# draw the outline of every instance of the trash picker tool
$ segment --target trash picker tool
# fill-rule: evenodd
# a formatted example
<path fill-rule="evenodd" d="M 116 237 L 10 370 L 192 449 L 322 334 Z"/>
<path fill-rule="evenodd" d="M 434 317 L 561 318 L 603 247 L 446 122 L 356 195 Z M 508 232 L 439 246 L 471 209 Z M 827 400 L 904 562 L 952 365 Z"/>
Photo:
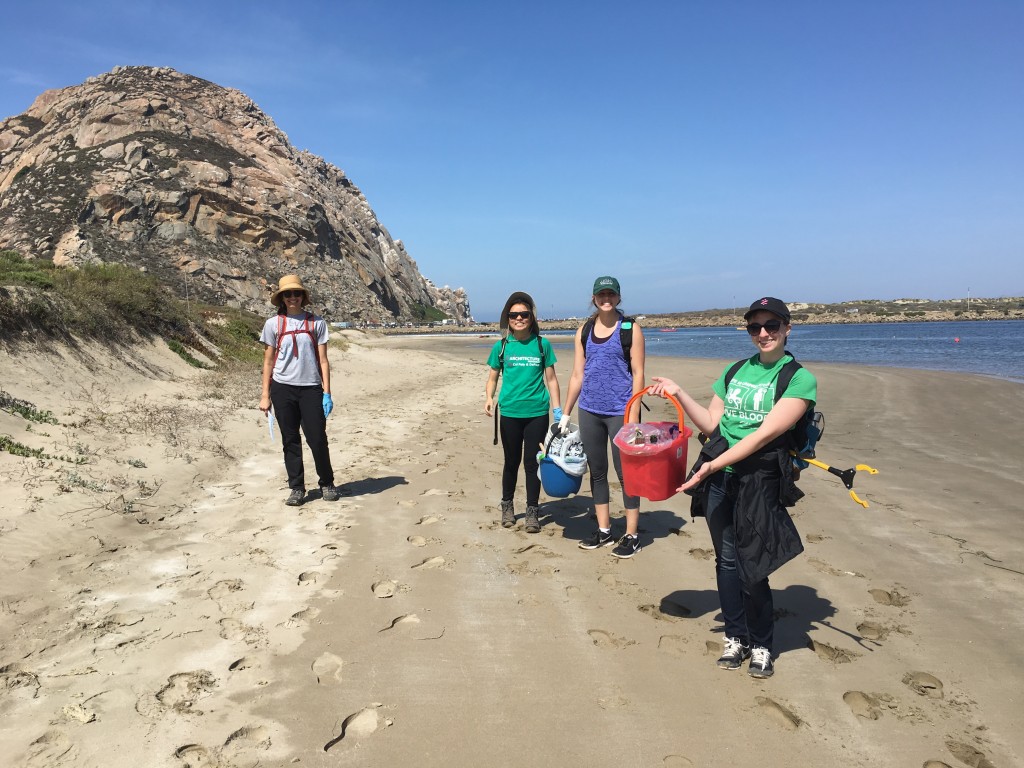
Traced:
<path fill-rule="evenodd" d="M 879 471 L 865 464 L 858 464 L 853 468 L 845 470 L 841 470 L 830 466 L 816 459 L 799 456 L 794 452 L 790 452 L 801 460 L 818 467 L 840 478 L 849 492 L 852 500 L 863 507 L 868 508 L 868 503 L 859 498 L 853 489 L 853 482 L 857 471 L 863 471 L 873 475 Z"/>

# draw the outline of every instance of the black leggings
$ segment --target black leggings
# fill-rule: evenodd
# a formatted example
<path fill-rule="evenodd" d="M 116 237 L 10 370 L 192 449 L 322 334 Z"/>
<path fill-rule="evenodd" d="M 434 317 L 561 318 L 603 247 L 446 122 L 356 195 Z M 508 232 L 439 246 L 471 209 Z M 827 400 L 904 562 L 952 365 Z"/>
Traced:
<path fill-rule="evenodd" d="M 289 488 L 293 490 L 304 490 L 305 486 L 300 426 L 313 457 L 320 487 L 334 485 L 334 475 L 329 454 L 326 424 L 322 403 L 323 393 L 321 386 L 295 386 L 272 381 L 270 393 L 276 419 L 280 429 Z"/>
<path fill-rule="evenodd" d="M 504 463 L 502 475 L 502 501 L 510 501 L 514 498 L 518 472 L 521 462 L 525 469 L 527 506 L 538 506 L 541 482 L 538 476 L 538 462 L 536 456 L 547 434 L 549 422 L 547 413 L 542 416 L 527 418 L 520 418 L 500 416 L 500 433 L 504 456 Z"/>

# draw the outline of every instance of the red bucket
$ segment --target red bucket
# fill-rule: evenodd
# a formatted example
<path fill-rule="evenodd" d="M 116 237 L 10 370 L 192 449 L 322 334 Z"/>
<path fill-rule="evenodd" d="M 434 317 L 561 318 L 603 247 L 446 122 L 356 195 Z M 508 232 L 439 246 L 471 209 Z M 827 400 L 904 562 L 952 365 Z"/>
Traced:
<path fill-rule="evenodd" d="M 632 496 L 639 496 L 652 501 L 662 501 L 676 494 L 678 486 L 684 482 L 687 471 L 687 443 L 693 432 L 683 424 L 684 412 L 675 397 L 669 396 L 678 413 L 678 425 L 672 422 L 653 422 L 646 424 L 626 424 L 615 436 L 613 440 L 620 453 L 625 494 Z M 626 419 L 632 406 L 650 388 L 645 388 L 632 397 L 625 408 Z"/>

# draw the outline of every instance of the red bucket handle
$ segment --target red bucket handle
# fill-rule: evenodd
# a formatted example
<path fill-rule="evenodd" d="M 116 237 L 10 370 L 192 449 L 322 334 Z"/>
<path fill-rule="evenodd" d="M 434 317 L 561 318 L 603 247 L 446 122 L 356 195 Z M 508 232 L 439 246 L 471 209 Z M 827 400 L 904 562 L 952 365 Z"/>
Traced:
<path fill-rule="evenodd" d="M 678 423 L 681 433 L 684 428 L 684 412 L 681 405 L 675 396 L 665 393 L 664 396 L 674 404 L 678 414 Z M 624 419 L 627 419 L 630 411 L 635 402 L 651 389 L 651 387 L 646 387 L 631 397 L 626 406 L 624 412 Z"/>

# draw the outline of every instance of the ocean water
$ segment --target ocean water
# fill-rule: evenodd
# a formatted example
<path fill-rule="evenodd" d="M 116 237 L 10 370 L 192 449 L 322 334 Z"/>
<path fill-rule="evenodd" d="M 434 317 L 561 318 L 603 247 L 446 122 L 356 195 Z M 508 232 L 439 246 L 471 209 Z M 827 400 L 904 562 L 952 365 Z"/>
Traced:
<path fill-rule="evenodd" d="M 787 347 L 800 361 L 846 363 L 982 374 L 1024 383 L 1024 320 L 970 321 L 825 325 L 794 325 Z M 666 356 L 737 359 L 753 354 L 754 349 L 746 332 L 732 328 L 687 328 L 667 332 L 644 327 L 648 356 Z"/>

